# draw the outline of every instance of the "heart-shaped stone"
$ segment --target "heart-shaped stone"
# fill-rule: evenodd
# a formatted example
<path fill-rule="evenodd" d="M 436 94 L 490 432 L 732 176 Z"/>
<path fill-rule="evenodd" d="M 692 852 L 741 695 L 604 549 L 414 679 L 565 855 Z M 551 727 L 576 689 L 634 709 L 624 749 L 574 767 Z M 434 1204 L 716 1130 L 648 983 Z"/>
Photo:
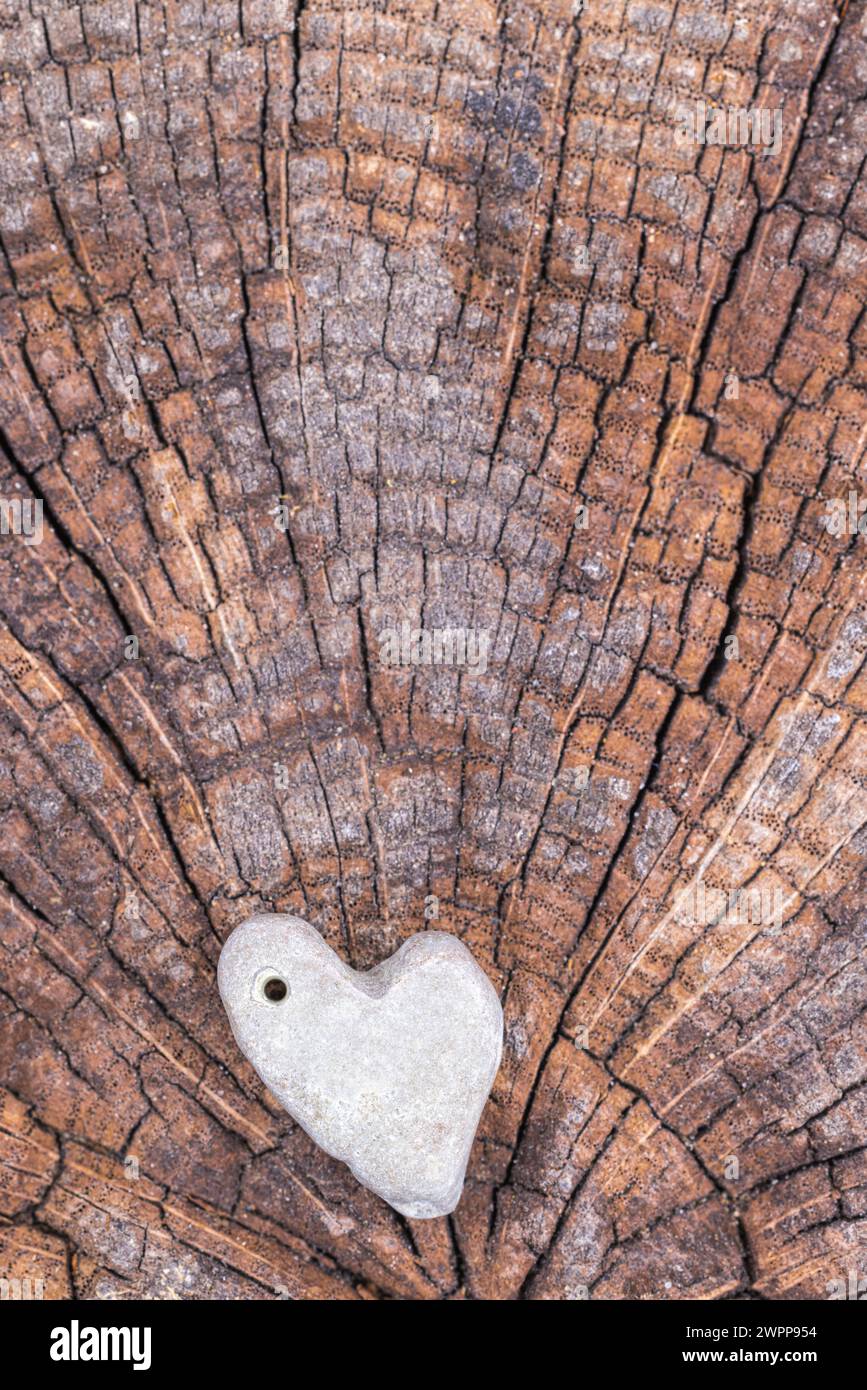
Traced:
<path fill-rule="evenodd" d="M 367 972 L 357 972 L 342 962 L 308 923 L 291 915 L 257 914 L 234 931 L 222 949 L 218 970 L 219 989 L 238 1045 L 273 1094 L 323 1150 L 347 1163 L 357 1179 L 409 1218 L 447 1215 L 458 1204 L 475 1129 L 499 1066 L 503 1031 L 502 1011 L 494 989 L 466 946 L 448 933 L 429 931 L 411 936 L 394 955 Z"/>

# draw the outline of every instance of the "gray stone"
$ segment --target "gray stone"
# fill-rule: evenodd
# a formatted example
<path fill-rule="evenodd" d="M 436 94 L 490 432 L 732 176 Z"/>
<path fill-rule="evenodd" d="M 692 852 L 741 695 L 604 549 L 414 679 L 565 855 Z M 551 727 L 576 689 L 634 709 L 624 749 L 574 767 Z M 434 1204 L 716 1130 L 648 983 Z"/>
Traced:
<path fill-rule="evenodd" d="M 254 916 L 234 931 L 222 949 L 218 970 L 219 989 L 238 1045 L 273 1095 L 325 1151 L 348 1164 L 356 1178 L 408 1218 L 430 1218 L 450 1213 L 459 1201 L 473 1136 L 500 1063 L 503 1026 L 502 1010 L 493 987 L 468 950 L 454 935 L 430 931 L 411 936 L 394 955 L 367 972 L 356 972 L 340 960 L 309 924 L 294 916 L 265 914 Z"/>

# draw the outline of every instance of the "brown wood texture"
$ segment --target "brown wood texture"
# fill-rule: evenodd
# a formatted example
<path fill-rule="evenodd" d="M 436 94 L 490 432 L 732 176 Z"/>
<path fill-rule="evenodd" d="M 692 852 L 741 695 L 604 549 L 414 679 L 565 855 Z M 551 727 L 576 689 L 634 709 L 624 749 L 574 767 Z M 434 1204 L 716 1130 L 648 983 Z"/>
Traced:
<path fill-rule="evenodd" d="M 827 502 L 867 489 L 867 19 L 860 3 L 681 0 L 407 0 L 142 0 L 1 0 L 0 494 L 44 501 L 43 539 L 0 538 L 0 1275 L 43 1283 L 44 1297 L 238 1299 L 826 1299 L 833 1281 L 867 1273 L 865 881 L 867 638 L 863 536 L 828 529 Z M 409 1223 L 367 1192 L 287 1118 L 237 1051 L 215 988 L 215 961 L 230 929 L 258 908 L 302 914 L 357 968 L 373 964 L 426 924 L 459 934 L 503 994 L 507 1045 L 453 1218 Z M 400 623 L 489 633 L 487 670 L 384 664 L 380 634 Z M 678 107 L 696 101 L 784 112 L 778 150 L 677 140 Z M 677 905 L 695 886 L 780 890 L 775 920 L 685 920 Z"/>

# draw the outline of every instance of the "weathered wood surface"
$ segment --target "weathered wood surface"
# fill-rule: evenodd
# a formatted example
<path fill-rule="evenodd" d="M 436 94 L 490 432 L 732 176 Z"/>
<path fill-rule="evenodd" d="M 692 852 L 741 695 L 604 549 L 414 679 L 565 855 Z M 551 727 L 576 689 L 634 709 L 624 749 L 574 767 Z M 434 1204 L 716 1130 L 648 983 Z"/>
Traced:
<path fill-rule="evenodd" d="M 867 429 L 867 27 L 864 4 L 590 0 L 576 17 L 567 0 L 382 3 L 183 0 L 3 3 L 0 20 L 2 496 L 44 498 L 44 539 L 0 541 L 2 1107 L 0 1273 L 44 1282 L 46 1297 L 323 1298 L 826 1298 L 828 1282 L 867 1271 L 864 797 L 867 619 L 863 537 L 828 532 L 826 501 L 864 488 Z M 230 928 L 259 907 L 301 913 L 358 967 L 376 962 L 424 923 L 432 899 L 503 991 L 508 1046 L 453 1219 L 406 1223 L 294 1128 L 238 1054 L 215 990 L 215 960 Z M 676 105 L 699 99 L 785 110 L 778 153 L 676 142 Z M 382 665 L 378 634 L 400 621 L 491 633 L 485 674 Z M 783 923 L 684 923 L 676 895 L 698 883 L 783 889 Z"/>

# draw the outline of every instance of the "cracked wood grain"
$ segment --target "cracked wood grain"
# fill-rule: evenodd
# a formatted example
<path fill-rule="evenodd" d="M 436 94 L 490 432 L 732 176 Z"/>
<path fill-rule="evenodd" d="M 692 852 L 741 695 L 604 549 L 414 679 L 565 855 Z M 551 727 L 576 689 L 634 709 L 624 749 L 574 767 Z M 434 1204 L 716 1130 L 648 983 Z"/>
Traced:
<path fill-rule="evenodd" d="M 0 498 L 42 501 L 43 537 L 0 536 L 0 1277 L 43 1282 L 46 1297 L 238 1299 L 821 1299 L 853 1270 L 867 1275 L 867 981 L 865 971 L 867 595 L 862 534 L 828 529 L 828 502 L 867 490 L 867 10 L 863 1 L 760 5 L 752 0 L 482 0 L 99 0 L 0 0 Z M 257 910 L 300 913 L 356 968 L 370 967 L 431 920 L 432 903 L 502 991 L 505 1055 L 453 1218 L 411 1223 L 368 1193 L 287 1118 L 237 1052 L 217 996 L 214 964 L 230 929 Z M 381 633 L 401 625 L 487 634 L 486 670 L 384 664 Z M 698 103 L 782 112 L 778 148 L 679 141 L 678 112 Z M 696 921 L 681 906 L 702 890 L 764 892 L 780 911 Z"/>

